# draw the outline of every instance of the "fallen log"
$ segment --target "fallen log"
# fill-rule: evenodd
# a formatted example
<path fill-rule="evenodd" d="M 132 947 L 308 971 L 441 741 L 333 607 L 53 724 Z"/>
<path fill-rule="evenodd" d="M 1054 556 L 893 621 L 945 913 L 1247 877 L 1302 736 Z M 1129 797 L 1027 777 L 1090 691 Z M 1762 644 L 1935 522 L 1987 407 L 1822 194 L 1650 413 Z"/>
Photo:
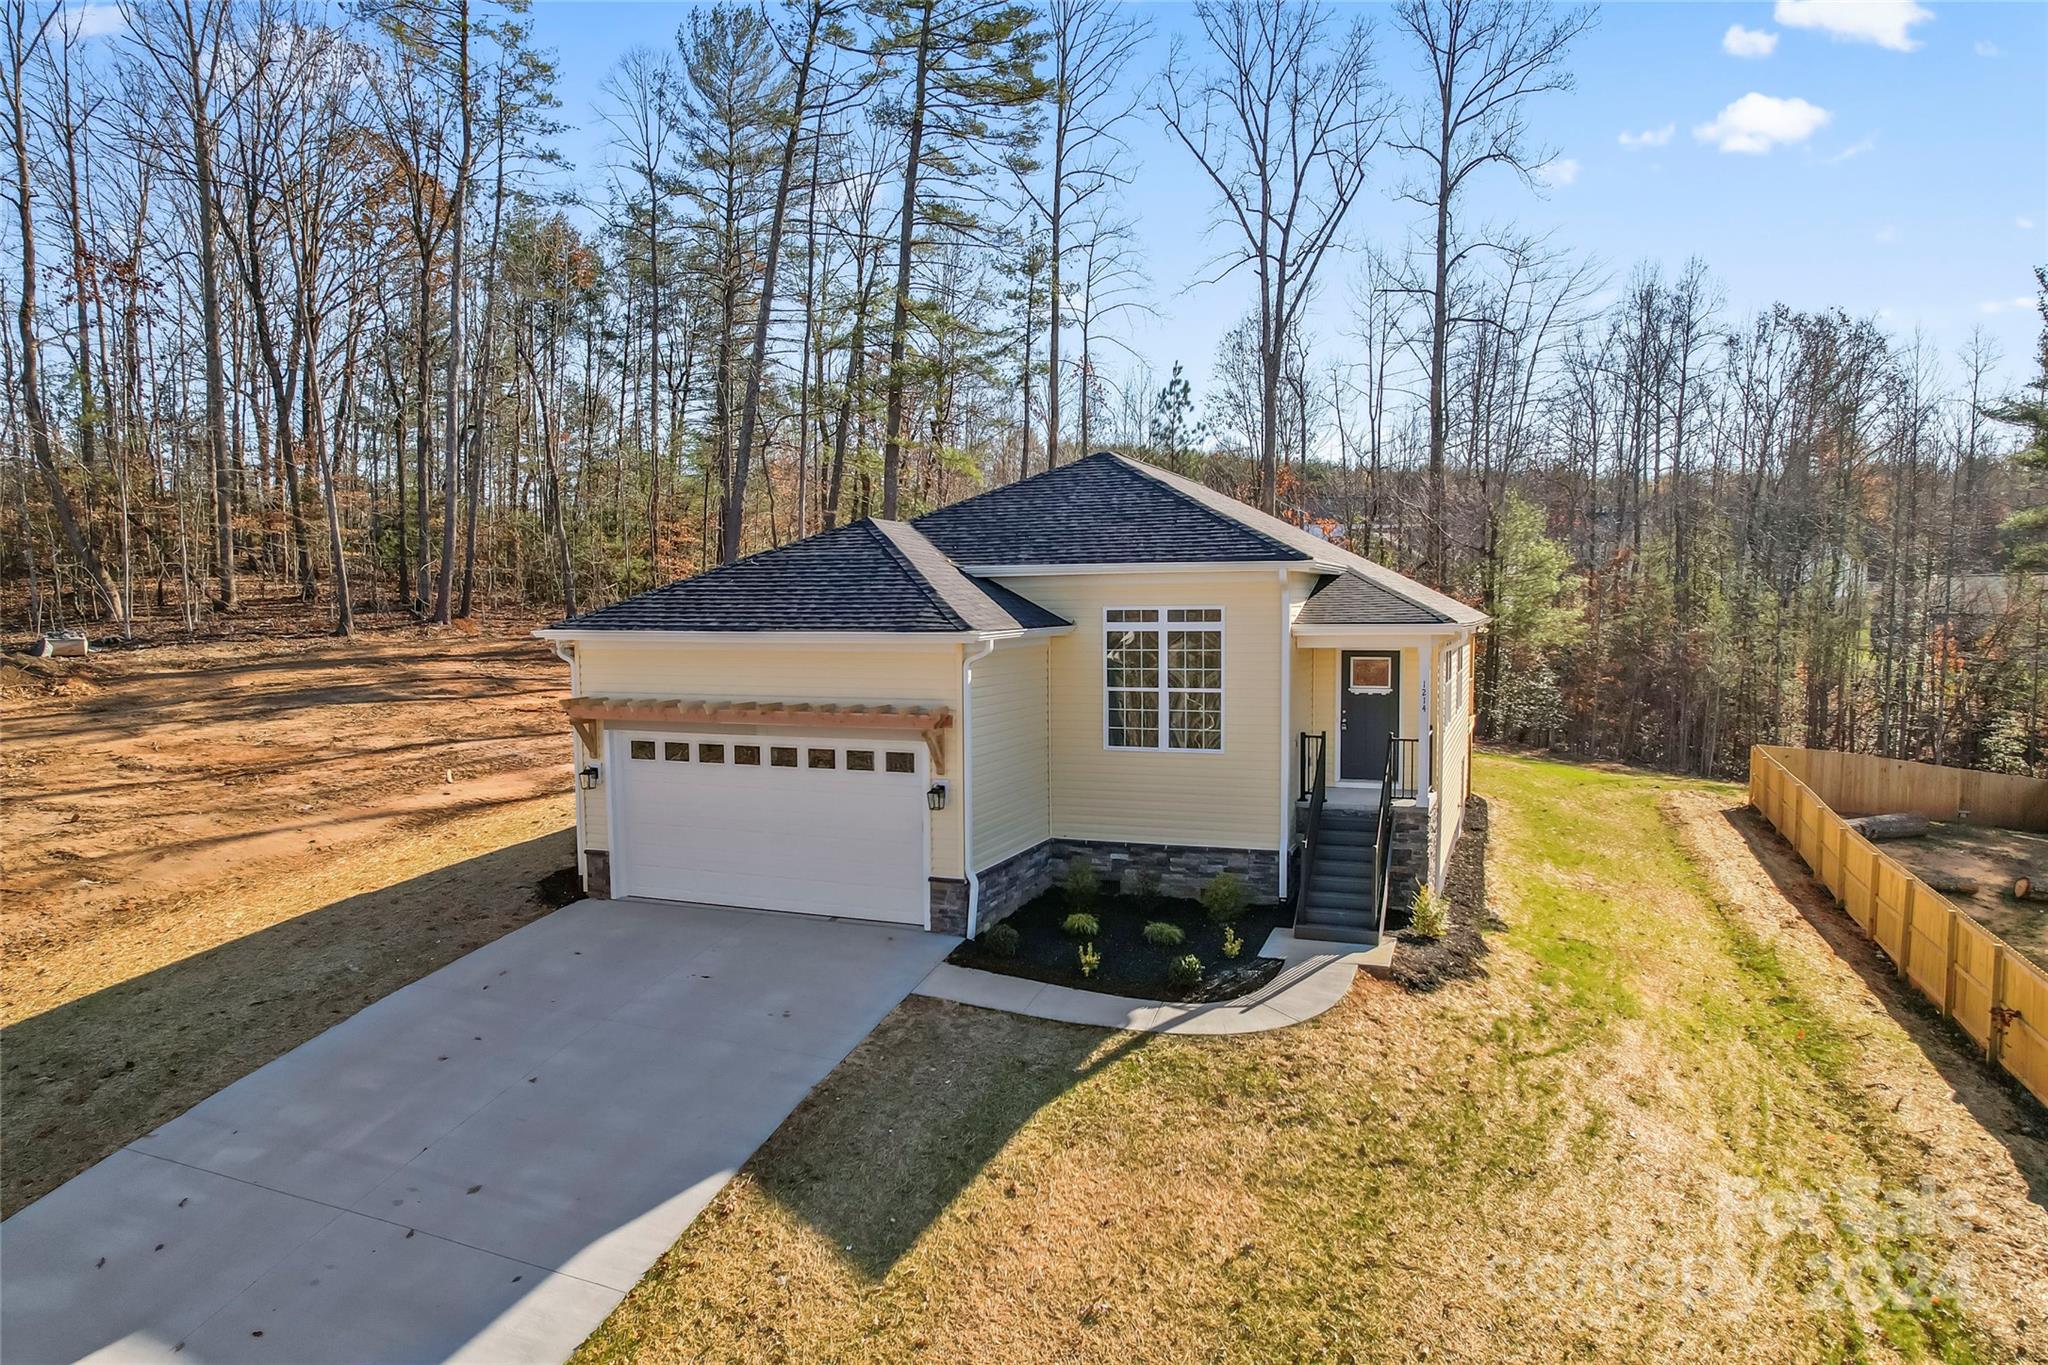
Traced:
<path fill-rule="evenodd" d="M 1888 813 L 1860 817 L 1846 821 L 1848 827 L 1872 842 L 1921 837 L 1929 833 L 1932 825 L 1926 817 L 1910 813 Z"/>
<path fill-rule="evenodd" d="M 2033 897 L 2037 889 L 2037 884 L 2033 878 L 2027 875 L 2020 875 L 2014 880 L 2010 892 L 2012 898 L 2016 900 L 2025 901 Z M 2044 894 L 2043 899 L 2048 899 L 2048 894 Z"/>
<path fill-rule="evenodd" d="M 1937 892 L 1974 895 L 1982 886 L 1977 880 L 1963 875 L 1936 870 L 1918 872 L 1918 877 L 1921 882 Z"/>

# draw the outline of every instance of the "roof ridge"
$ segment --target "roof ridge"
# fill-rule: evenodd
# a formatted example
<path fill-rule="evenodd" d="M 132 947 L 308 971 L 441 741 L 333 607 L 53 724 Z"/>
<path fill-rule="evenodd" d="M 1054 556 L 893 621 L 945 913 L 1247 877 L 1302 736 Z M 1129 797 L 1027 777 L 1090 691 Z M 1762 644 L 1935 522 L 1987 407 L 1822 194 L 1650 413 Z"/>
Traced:
<path fill-rule="evenodd" d="M 923 512 L 901 524 L 914 526 L 917 521 L 972 504 L 1016 488 L 1024 484 L 1075 469 L 1098 457 L 1114 463 L 1116 457 L 1108 452 L 1096 452 L 1077 459 L 1026 475 L 1008 483 L 991 485 L 969 496 Z"/>
<path fill-rule="evenodd" d="M 911 560 L 887 528 L 899 527 L 918 535 L 933 551 L 948 562 L 953 562 L 908 522 L 890 521 L 869 516 L 856 523 L 866 525 L 891 558 L 909 577 L 926 599 L 948 620 L 961 629 L 971 629 L 971 623 L 939 593 L 936 587 Z"/>
<path fill-rule="evenodd" d="M 1123 466 L 1199 505 L 1209 506 L 1196 495 L 1177 487 L 1182 484 L 1240 507 L 1251 516 L 1210 508 L 1219 516 L 1253 534 L 1343 572 L 1354 572 L 1375 586 L 1453 624 L 1484 624 L 1486 615 L 1448 593 L 1433 588 L 1389 566 L 1317 536 L 1303 528 L 1193 480 L 1121 453 L 1104 452 Z M 1260 527 L 1258 520 L 1271 521 L 1297 540 L 1295 544 Z"/>
<path fill-rule="evenodd" d="M 1095 453 L 1113 464 L 1128 476 L 1141 479 L 1169 493 L 1220 522 L 1234 526 L 1260 539 L 1291 556 L 1300 556 L 1303 552 L 1297 547 L 1289 545 L 1249 521 L 1211 505 L 1176 485 L 1183 482 L 1193 484 L 1218 497 L 1242 504 L 1240 500 L 1184 476 L 1174 474 L 1120 452 L 1102 451 Z"/>

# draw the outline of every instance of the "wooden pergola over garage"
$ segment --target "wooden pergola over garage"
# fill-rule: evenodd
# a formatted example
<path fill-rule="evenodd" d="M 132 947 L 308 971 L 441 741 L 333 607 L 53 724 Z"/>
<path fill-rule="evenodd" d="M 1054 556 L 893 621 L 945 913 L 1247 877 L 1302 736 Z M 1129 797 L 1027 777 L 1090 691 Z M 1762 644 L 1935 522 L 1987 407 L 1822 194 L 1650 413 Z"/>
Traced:
<path fill-rule="evenodd" d="M 607 722 L 640 725 L 722 725 L 787 728 L 812 731 L 838 729 L 919 735 L 929 748 L 933 774 L 945 774 L 943 732 L 954 725 L 953 711 L 944 706 L 717 700 L 627 699 L 588 696 L 571 698 L 564 702 L 566 714 L 588 753 L 602 753 L 600 727 Z"/>

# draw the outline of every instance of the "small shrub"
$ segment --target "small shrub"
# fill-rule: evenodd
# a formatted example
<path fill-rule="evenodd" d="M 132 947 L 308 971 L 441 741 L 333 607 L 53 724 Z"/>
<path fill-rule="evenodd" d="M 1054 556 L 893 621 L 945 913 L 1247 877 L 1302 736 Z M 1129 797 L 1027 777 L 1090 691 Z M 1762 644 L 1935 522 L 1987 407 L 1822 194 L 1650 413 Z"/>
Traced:
<path fill-rule="evenodd" d="M 1066 904 L 1070 909 L 1081 911 L 1093 908 L 1099 891 L 1099 878 L 1092 864 L 1086 857 L 1077 855 L 1069 863 L 1063 876 L 1062 887 Z"/>
<path fill-rule="evenodd" d="M 1210 920 L 1216 923 L 1226 923 L 1243 915 L 1249 906 L 1249 893 L 1244 881 L 1233 873 L 1218 873 L 1207 883 L 1201 893 L 1200 899 Z"/>
<path fill-rule="evenodd" d="M 1001 957 L 1014 957 L 1020 948 L 1020 934 L 1015 927 L 1007 923 L 998 923 L 983 931 L 979 939 L 984 948 Z"/>
<path fill-rule="evenodd" d="M 1062 931 L 1069 936 L 1078 939 L 1092 939 L 1100 933 L 1099 922 L 1094 915 L 1083 912 L 1075 912 L 1066 916 L 1061 925 Z"/>
<path fill-rule="evenodd" d="M 1223 931 L 1221 950 L 1225 958 L 1235 960 L 1244 949 L 1244 940 L 1238 934 L 1233 925 L 1225 924 Z"/>
<path fill-rule="evenodd" d="M 1156 913 L 1163 903 L 1162 878 L 1158 870 L 1148 868 L 1136 870 L 1129 876 L 1129 891 L 1141 912 L 1148 914 Z"/>
<path fill-rule="evenodd" d="M 1166 921 L 1152 921 L 1145 925 L 1142 932 L 1146 941 L 1156 946 L 1165 947 L 1180 946 L 1185 940 L 1185 933 L 1179 925 Z"/>
<path fill-rule="evenodd" d="M 1201 980 L 1204 968 L 1199 958 L 1191 954 L 1175 958 L 1168 964 L 1167 981 L 1172 988 L 1182 991 L 1190 989 Z"/>
<path fill-rule="evenodd" d="M 1411 911 L 1410 931 L 1417 938 L 1434 940 L 1440 938 L 1447 932 L 1449 925 L 1448 903 L 1446 898 L 1425 883 L 1417 888 Z"/>
<path fill-rule="evenodd" d="M 1100 965 L 1101 959 L 1099 952 L 1092 943 L 1084 943 L 1079 946 L 1077 954 L 1079 969 L 1084 978 L 1092 977 Z"/>

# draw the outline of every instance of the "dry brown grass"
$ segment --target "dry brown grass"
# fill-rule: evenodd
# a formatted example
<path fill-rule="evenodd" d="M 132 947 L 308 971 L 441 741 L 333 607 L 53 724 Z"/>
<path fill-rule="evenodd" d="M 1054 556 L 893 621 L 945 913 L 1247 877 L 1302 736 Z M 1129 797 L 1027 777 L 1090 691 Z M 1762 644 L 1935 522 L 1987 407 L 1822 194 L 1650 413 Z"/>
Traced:
<path fill-rule="evenodd" d="M 565 734 L 558 715 L 567 669 L 519 631 L 475 633 L 398 632 L 349 642 L 265 639 L 109 653 L 55 670 L 13 677 L 0 695 L 8 801 L 0 811 L 5 972 L 0 972 L 1 1207 L 8 1213 L 221 1087 L 380 997 L 543 912 L 534 883 L 573 860 Z"/>
<path fill-rule="evenodd" d="M 1477 785 L 1493 801 L 1493 901 L 1504 922 L 1481 977 L 1421 997 L 1363 977 L 1345 1004 L 1307 1027 L 1215 1041 L 1117 1035 L 912 999 L 793 1116 L 586 1345 L 579 1360 L 1323 1360 L 2015 1357 L 2048 1320 L 2032 1261 L 1993 1270 L 2023 1245 L 2048 1246 L 2048 1223 L 2010 1134 L 1920 1119 L 1947 1082 L 1799 915 L 1765 928 L 1687 858 L 1659 806 L 1674 782 L 1494 757 L 1480 762 Z"/>

